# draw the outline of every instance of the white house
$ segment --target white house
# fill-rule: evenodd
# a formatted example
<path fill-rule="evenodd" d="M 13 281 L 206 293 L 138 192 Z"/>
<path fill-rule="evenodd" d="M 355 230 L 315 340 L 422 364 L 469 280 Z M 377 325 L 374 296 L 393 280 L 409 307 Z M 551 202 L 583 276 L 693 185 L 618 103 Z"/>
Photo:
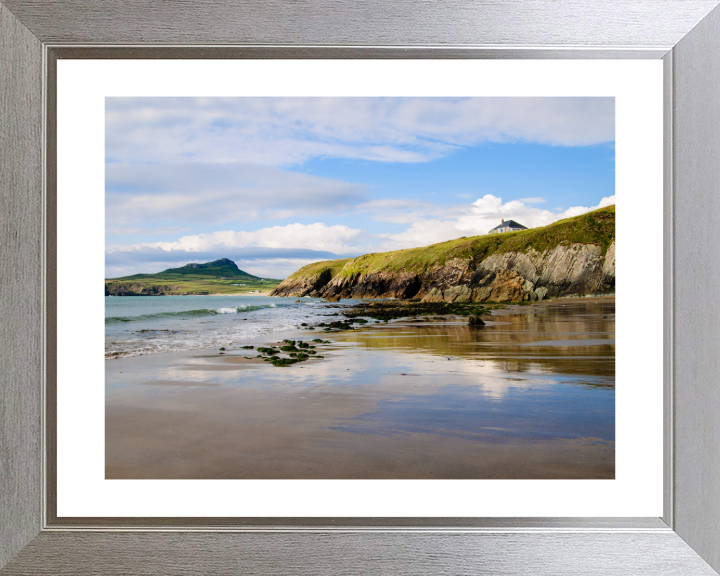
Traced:
<path fill-rule="evenodd" d="M 497 226 L 489 231 L 490 234 L 497 233 L 518 231 L 527 229 L 526 227 L 512 220 L 504 221 L 506 220 L 502 219 L 501 224 Z"/>

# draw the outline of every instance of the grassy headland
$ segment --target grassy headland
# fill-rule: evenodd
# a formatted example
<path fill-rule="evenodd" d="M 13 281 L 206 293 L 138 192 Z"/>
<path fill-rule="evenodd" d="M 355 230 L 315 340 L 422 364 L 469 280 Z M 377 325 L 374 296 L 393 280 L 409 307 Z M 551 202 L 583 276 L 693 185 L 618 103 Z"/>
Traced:
<path fill-rule="evenodd" d="M 381 253 L 372 253 L 355 258 L 325 261 L 311 264 L 300 269 L 288 277 L 285 281 L 304 278 L 319 278 L 324 275 L 329 279 L 373 274 L 378 272 L 423 274 L 448 262 L 457 259 L 479 262 L 496 253 L 542 251 L 563 245 L 580 244 L 594 244 L 602 247 L 603 255 L 615 239 L 615 206 L 611 205 L 576 217 L 564 219 L 547 226 L 515 232 L 465 237 L 428 246 Z"/>
<path fill-rule="evenodd" d="M 280 280 L 257 277 L 239 269 L 233 261 L 225 258 L 204 264 L 189 264 L 179 268 L 173 268 L 154 274 L 136 274 L 130 276 L 105 280 L 105 295 L 150 295 L 229 294 L 242 294 L 258 290 L 265 292 L 272 290 L 279 284 Z"/>

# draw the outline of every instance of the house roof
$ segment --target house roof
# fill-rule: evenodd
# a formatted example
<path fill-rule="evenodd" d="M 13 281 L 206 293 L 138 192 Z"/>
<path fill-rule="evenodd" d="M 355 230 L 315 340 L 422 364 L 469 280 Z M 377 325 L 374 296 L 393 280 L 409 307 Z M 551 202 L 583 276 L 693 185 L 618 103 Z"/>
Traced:
<path fill-rule="evenodd" d="M 498 225 L 491 230 L 494 230 L 507 227 L 515 228 L 526 229 L 528 229 L 526 227 L 518 223 L 513 220 L 508 220 Z"/>

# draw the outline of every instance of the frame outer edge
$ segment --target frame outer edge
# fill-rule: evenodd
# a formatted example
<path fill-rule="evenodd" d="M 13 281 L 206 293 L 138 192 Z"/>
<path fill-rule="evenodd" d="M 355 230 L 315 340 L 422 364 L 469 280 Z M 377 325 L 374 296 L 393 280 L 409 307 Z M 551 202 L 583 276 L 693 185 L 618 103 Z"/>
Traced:
<path fill-rule="evenodd" d="M 43 331 L 42 298 L 43 277 L 41 244 L 43 203 L 42 186 L 42 44 L 0 2 L 0 314 L 0 478 L 0 566 L 2 566 L 40 532 L 42 491 L 41 470 L 41 400 L 43 353 L 41 335 Z"/>
<path fill-rule="evenodd" d="M 35 336 L 42 332 L 42 250 L 40 245 L 42 236 L 42 102 L 39 88 L 42 84 L 42 46 L 37 38 L 17 20 L 0 0 L 0 190 L 0 309 L 4 315 L 0 328 L 0 365 L 0 486 L 0 567 L 37 534 L 41 527 L 40 451 L 40 394 L 37 383 L 41 381 L 42 349 Z M 676 265 L 679 274 L 687 270 L 696 275 L 677 284 L 683 298 L 678 299 L 678 342 L 697 345 L 696 351 L 681 357 L 672 371 L 691 391 L 676 394 L 676 413 L 683 426 L 677 440 L 678 447 L 691 448 L 686 439 L 692 436 L 702 444 L 688 455 L 674 454 L 679 483 L 675 495 L 677 532 L 717 569 L 718 501 L 718 460 L 715 440 L 718 436 L 717 403 L 696 394 L 709 390 L 719 369 L 711 364 L 720 354 L 715 332 L 717 313 L 707 298 L 693 301 L 684 295 L 703 296 L 699 291 L 716 285 L 718 273 L 697 257 L 711 256 L 719 234 L 710 218 L 719 201 L 712 197 L 713 184 L 718 182 L 718 168 L 711 162 L 718 157 L 720 104 L 711 97 L 720 88 L 717 52 L 720 41 L 720 17 L 717 9 L 673 50 L 677 68 L 683 70 L 678 76 L 673 107 L 676 121 L 681 127 L 674 139 L 681 151 L 674 160 L 673 182 L 680 192 L 677 207 L 678 230 L 705 217 L 698 234 L 714 243 L 689 242 L 698 235 L 677 239 L 677 255 L 689 259 Z M 38 551 L 54 549 L 63 533 L 44 533 L 27 548 L 34 557 Z M 78 554 L 80 549 L 73 545 L 65 554 Z M 685 319 L 682 312 L 700 312 Z M 43 565 L 47 573 L 55 573 L 50 565 Z"/>
<path fill-rule="evenodd" d="M 718 576 L 715 572 L 673 532 L 660 533 L 566 533 L 506 534 L 492 533 L 436 534 L 389 533 L 363 534 L 353 533 L 287 534 L 177 533 L 45 532 L 29 545 L 0 573 L 4 576 L 87 576 L 101 574 L 130 574 L 146 576 L 202 574 L 208 576 L 243 574 L 318 576 L 341 574 L 389 574 L 403 576 L 472 574 L 480 576 L 628 576 Z"/>
<path fill-rule="evenodd" d="M 285 0 L 176 0 L 172 2 L 156 0 L 4 0 L 21 21 L 45 43 L 135 44 L 232 44 L 237 42 L 268 45 L 287 43 L 296 45 L 309 44 L 418 46 L 441 44 L 449 46 L 471 45 L 574 46 L 660 46 L 669 49 L 717 4 L 716 0 L 577 0 L 563 2 L 555 0 L 446 0 L 433 2 L 366 0 L 314 0 L 310 2 L 289 2 Z"/>
<path fill-rule="evenodd" d="M 674 70 L 674 202 L 676 294 L 675 325 L 676 344 L 675 349 L 675 465 L 674 530 L 716 570 L 720 569 L 720 393 L 720 307 L 717 298 L 720 275 L 719 255 L 720 239 L 720 188 L 720 7 L 716 9 L 695 27 L 673 50 Z"/>

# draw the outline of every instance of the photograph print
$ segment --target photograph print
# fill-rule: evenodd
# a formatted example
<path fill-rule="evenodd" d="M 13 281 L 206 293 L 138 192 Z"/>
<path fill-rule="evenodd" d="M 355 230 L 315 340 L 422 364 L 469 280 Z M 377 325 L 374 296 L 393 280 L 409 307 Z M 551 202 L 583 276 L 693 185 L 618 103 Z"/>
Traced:
<path fill-rule="evenodd" d="M 290 98 L 107 97 L 105 103 L 105 477 L 109 479 L 615 479 L 615 99 L 606 97 Z"/>

